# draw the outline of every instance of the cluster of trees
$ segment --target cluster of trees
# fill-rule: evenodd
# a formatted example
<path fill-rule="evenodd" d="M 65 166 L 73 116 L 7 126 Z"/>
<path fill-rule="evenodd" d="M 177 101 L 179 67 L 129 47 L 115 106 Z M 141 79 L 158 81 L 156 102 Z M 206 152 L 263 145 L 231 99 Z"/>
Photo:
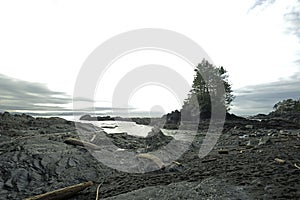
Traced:
<path fill-rule="evenodd" d="M 215 109 L 225 109 L 227 113 L 230 109 L 231 104 L 234 99 L 233 91 L 229 82 L 227 72 L 223 66 L 217 67 L 207 61 L 208 60 L 203 59 L 201 63 L 196 66 L 195 70 L 195 74 L 191 90 L 187 98 L 184 102 L 182 109 L 168 115 L 172 116 L 176 116 L 176 121 L 180 120 L 179 116 L 183 114 L 192 118 L 194 115 L 198 118 L 200 114 L 200 119 L 208 119 L 211 117 L 212 105 L 219 106 Z M 275 113 L 293 113 L 297 112 L 300 113 L 300 98 L 297 100 L 289 99 L 283 100 L 275 104 L 273 108 Z"/>
<path fill-rule="evenodd" d="M 207 119 L 211 117 L 211 110 L 212 104 L 218 107 L 215 109 L 225 109 L 229 112 L 231 103 L 234 99 L 234 95 L 232 93 L 231 85 L 228 80 L 227 71 L 222 67 L 217 67 L 207 61 L 208 60 L 203 59 L 201 63 L 195 68 L 195 74 L 191 90 L 186 99 L 182 108 L 181 113 L 187 115 L 195 116 L 199 114 L 201 119 Z"/>
<path fill-rule="evenodd" d="M 300 97 L 298 100 L 288 99 L 281 101 L 279 101 L 279 102 L 275 104 L 273 108 L 275 113 L 287 113 L 296 112 L 300 112 Z"/>

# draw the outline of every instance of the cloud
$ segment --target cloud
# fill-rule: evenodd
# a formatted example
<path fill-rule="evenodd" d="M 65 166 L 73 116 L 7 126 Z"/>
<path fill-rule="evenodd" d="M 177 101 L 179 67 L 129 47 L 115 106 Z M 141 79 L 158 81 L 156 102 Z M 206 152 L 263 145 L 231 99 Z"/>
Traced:
<path fill-rule="evenodd" d="M 0 74 L 0 111 L 26 111 L 33 112 L 44 111 L 42 112 L 58 111 L 63 113 L 73 111 L 71 105 L 72 101 L 81 102 L 85 106 L 87 101 L 89 106 L 94 104 L 94 100 L 82 97 L 72 97 L 63 92 L 51 91 L 45 84 L 26 81 L 12 78 L 2 74 Z M 111 106 L 97 106 L 94 108 L 84 108 L 80 111 L 90 110 L 111 112 L 112 110 Z M 124 112 L 128 110 L 133 110 L 136 108 L 114 108 L 114 111 L 119 112 Z M 104 102 L 107 104 L 109 102 Z"/>
<path fill-rule="evenodd" d="M 283 16 L 287 23 L 288 23 L 287 28 L 287 32 L 297 36 L 300 42 L 300 2 L 299 0 L 295 0 L 293 5 L 289 5 L 286 9 L 287 11 Z M 250 9 L 249 11 L 250 11 L 258 7 L 263 7 L 265 8 L 279 0 L 256 0 L 254 4 Z"/>
<path fill-rule="evenodd" d="M 276 1 L 274 0 L 256 0 L 254 4 L 250 9 L 251 10 L 256 8 L 257 7 L 263 6 L 267 6 L 274 3 Z"/>
<path fill-rule="evenodd" d="M 288 25 L 288 32 L 297 36 L 300 41 L 300 1 L 298 1 L 300 0 L 296 1 L 295 5 L 293 5 L 285 15 L 286 16 L 284 16 L 286 20 L 289 24 Z"/>
<path fill-rule="evenodd" d="M 29 110 L 36 111 L 34 110 L 46 111 L 69 110 L 65 106 L 66 104 L 71 103 L 72 98 L 63 92 L 57 92 L 49 90 L 45 84 L 24 81 L 22 80 L 16 79 L 0 74 L 0 109 L 4 111 L 5 110 Z"/>
<path fill-rule="evenodd" d="M 294 99 L 298 99 L 300 96 L 300 73 L 292 76 L 287 79 L 283 79 L 276 82 L 269 83 L 265 84 L 255 85 L 242 88 L 235 91 L 236 98 L 233 104 L 232 112 L 238 114 L 251 115 L 261 113 L 269 113 L 273 108 L 274 104 L 281 100 L 290 98 Z"/>

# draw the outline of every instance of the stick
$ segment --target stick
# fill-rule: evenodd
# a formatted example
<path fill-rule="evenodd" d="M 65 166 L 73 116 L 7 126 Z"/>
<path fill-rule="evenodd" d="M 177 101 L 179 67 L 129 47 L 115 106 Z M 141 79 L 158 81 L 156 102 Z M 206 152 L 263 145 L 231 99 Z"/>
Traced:
<path fill-rule="evenodd" d="M 88 187 L 92 186 L 93 184 L 92 180 L 87 182 L 82 183 L 75 185 L 74 185 L 56 190 L 42 194 L 32 197 L 27 198 L 24 200 L 56 200 L 65 199 L 75 195 L 77 193 L 83 190 Z"/>
<path fill-rule="evenodd" d="M 172 161 L 172 163 L 178 165 L 178 166 L 182 166 L 182 164 L 176 161 Z"/>
<path fill-rule="evenodd" d="M 299 167 L 295 162 L 294 166 L 299 169 L 300 169 L 300 165 Z"/>
<path fill-rule="evenodd" d="M 96 136 L 96 134 L 94 134 L 90 141 L 91 142 L 93 142 L 95 140 Z"/>
<path fill-rule="evenodd" d="M 99 194 L 99 190 L 101 186 L 103 183 L 103 182 L 99 184 L 96 191 L 96 200 L 98 200 Z"/>
<path fill-rule="evenodd" d="M 101 148 L 101 147 L 92 143 L 88 142 L 87 142 L 73 138 L 69 138 L 64 141 L 64 142 L 68 144 L 76 145 L 85 147 L 95 150 L 100 150 Z"/>

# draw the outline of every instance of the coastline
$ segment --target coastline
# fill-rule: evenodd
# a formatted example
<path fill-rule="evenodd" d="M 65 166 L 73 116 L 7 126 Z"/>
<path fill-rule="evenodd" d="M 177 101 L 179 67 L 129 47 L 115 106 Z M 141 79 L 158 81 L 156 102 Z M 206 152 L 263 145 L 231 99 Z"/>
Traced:
<path fill-rule="evenodd" d="M 137 156 L 147 153 L 155 152 L 174 140 L 172 137 L 166 136 L 157 129 L 151 131 L 148 137 L 137 137 L 125 133 L 107 134 L 100 128 L 87 123 L 81 124 L 85 134 L 79 137 L 74 122 L 55 117 L 51 118 L 34 118 L 28 115 L 13 115 L 3 112 L 0 116 L 0 174 L 0 199 L 22 199 L 91 180 L 95 184 L 80 192 L 73 195 L 70 199 L 94 199 L 98 184 L 102 183 L 99 194 L 104 199 L 124 199 L 141 198 L 150 195 L 158 199 L 168 199 L 178 197 L 192 199 L 207 198 L 220 199 L 249 199 L 300 198 L 300 170 L 296 166 L 300 165 L 299 155 L 300 147 L 300 126 L 294 123 L 292 127 L 287 118 L 283 120 L 265 119 L 260 122 L 253 120 L 228 120 L 225 124 L 222 134 L 208 155 L 202 158 L 198 156 L 205 134 L 197 135 L 187 150 L 173 162 L 168 163 L 168 157 L 159 157 L 164 165 L 158 164 L 153 160 Z M 117 159 L 110 167 L 97 160 L 93 153 L 98 152 L 97 147 L 109 149 Z M 86 142 L 94 149 L 67 142 L 69 137 Z M 127 157 L 122 149 L 128 150 L 138 157 L 133 158 Z M 130 169 L 130 173 L 114 169 L 113 165 Z M 182 140 L 175 140 L 179 147 L 185 144 Z M 112 148 L 108 145 L 111 141 L 117 148 Z M 108 157 L 104 162 L 113 162 Z M 123 160 L 124 164 L 116 163 Z"/>

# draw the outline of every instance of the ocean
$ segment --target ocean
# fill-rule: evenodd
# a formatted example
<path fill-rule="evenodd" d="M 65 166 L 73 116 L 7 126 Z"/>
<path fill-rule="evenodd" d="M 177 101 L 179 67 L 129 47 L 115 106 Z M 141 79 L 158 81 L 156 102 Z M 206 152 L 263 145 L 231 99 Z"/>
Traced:
<path fill-rule="evenodd" d="M 142 137 L 146 137 L 153 127 L 152 126 L 135 124 L 137 123 L 133 122 L 123 121 L 89 121 L 79 120 L 80 116 L 66 115 L 47 115 L 45 116 L 41 115 L 37 115 L 31 114 L 32 116 L 37 117 L 58 117 L 71 121 L 73 121 L 85 123 L 89 123 L 93 124 L 93 125 L 101 128 L 106 132 L 109 134 L 119 133 L 123 133 L 125 132 L 130 135 Z M 190 140 L 190 137 L 195 135 L 196 133 L 192 131 L 186 130 L 173 130 L 161 129 L 162 132 L 166 135 L 174 137 L 174 139 L 179 140 Z"/>

